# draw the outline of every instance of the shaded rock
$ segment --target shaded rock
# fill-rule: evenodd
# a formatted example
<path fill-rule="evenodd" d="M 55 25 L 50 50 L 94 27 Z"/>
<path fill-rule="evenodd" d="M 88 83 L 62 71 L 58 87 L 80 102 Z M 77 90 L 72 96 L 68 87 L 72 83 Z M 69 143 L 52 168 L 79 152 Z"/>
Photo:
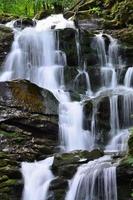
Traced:
<path fill-rule="evenodd" d="M 132 183 L 133 177 L 133 167 L 130 163 L 130 165 L 125 163 L 124 165 L 124 163 L 122 164 L 121 165 L 117 167 L 117 184 L 118 196 L 118 200 L 130 200 L 132 199 L 131 197 L 132 191 L 133 187 L 132 189 L 133 181 Z"/>
<path fill-rule="evenodd" d="M 61 177 L 60 177 L 58 178 L 57 178 L 52 181 L 51 181 L 50 185 L 49 190 L 53 190 L 62 189 L 66 189 L 68 186 L 68 181 L 66 180 Z"/>
<path fill-rule="evenodd" d="M 18 16 L 13 16 L 9 14 L 5 13 L 7 14 L 4 13 L 2 14 L 0 14 L 0 23 L 3 24 L 4 24 L 18 18 Z"/>
<path fill-rule="evenodd" d="M 36 25 L 36 22 L 33 20 L 29 18 L 21 18 L 23 19 L 19 19 L 15 20 L 14 25 L 15 28 L 19 28 L 23 29 L 27 27 L 32 27 Z"/>
<path fill-rule="evenodd" d="M 57 175 L 58 174 L 59 176 L 63 176 L 67 178 L 72 178 L 72 174 L 73 176 L 78 166 L 83 163 L 87 163 L 88 161 L 93 160 L 102 156 L 103 154 L 104 153 L 98 150 L 94 150 L 90 152 L 86 151 L 82 151 L 78 150 L 80 151 L 74 151 L 69 153 L 57 154 L 55 155 L 54 160 L 52 167 L 53 172 Z"/>
<path fill-rule="evenodd" d="M 13 37 L 13 33 L 12 29 L 9 28 L 3 25 L 0 25 L 0 67 L 1 65 L 6 57 L 6 56 L 9 52 L 10 51 L 14 36 Z"/>
<path fill-rule="evenodd" d="M 67 28 L 63 30 L 57 30 L 57 33 L 59 37 L 59 49 L 66 53 L 67 63 L 68 66 L 76 66 L 78 64 L 78 60 L 77 49 L 75 38 L 76 38 L 76 34 L 77 34 L 76 30 L 68 28 Z"/>

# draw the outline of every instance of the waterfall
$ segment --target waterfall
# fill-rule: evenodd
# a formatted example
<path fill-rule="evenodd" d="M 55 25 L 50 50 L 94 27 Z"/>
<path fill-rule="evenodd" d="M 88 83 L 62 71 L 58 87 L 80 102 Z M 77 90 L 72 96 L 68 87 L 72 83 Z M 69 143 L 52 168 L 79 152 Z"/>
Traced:
<path fill-rule="evenodd" d="M 117 40 L 111 37 L 110 35 L 101 33 L 100 34 L 96 34 L 94 41 L 93 39 L 94 44 L 94 48 L 96 48 L 98 57 L 100 63 L 103 86 L 108 87 L 115 88 L 117 85 L 117 77 L 115 69 L 117 67 L 120 65 L 120 60 L 118 52 L 118 45 Z"/>
<path fill-rule="evenodd" d="M 117 200 L 117 193 L 116 174 L 116 167 L 111 164 L 110 157 L 105 156 L 101 158 L 91 161 L 86 164 L 80 166 L 77 171 L 70 185 L 70 189 L 67 194 L 65 200 L 81 200 L 81 199 L 85 200 L 89 199 L 90 200 L 99 200 L 103 199 L 108 200 Z"/>
<path fill-rule="evenodd" d="M 99 57 L 100 66 L 103 67 L 115 67 L 120 64 L 120 58 L 118 52 L 118 47 L 119 47 L 116 39 L 112 38 L 111 36 L 107 34 L 99 33 L 100 34 L 96 34 L 96 35 L 93 42 L 94 42 L 95 45 L 94 45 L 97 51 L 98 59 Z"/>
<path fill-rule="evenodd" d="M 49 185 L 51 181 L 54 177 L 50 169 L 51 164 L 52 165 L 54 157 L 50 157 L 42 161 L 31 163 L 23 162 L 22 165 L 21 171 L 23 175 L 24 181 L 24 187 L 23 196 L 23 200 L 46 200 L 47 198 L 48 191 L 49 187 Z"/>
<path fill-rule="evenodd" d="M 118 106 L 118 96 L 114 96 L 110 97 L 110 123 L 111 129 L 110 133 L 112 137 L 113 136 L 116 135 L 119 129 L 119 121 Z"/>
<path fill-rule="evenodd" d="M 60 136 L 61 146 L 62 150 L 69 151 L 75 150 L 78 149 L 91 149 L 91 148 L 93 144 L 93 139 L 90 132 L 83 129 L 83 107 L 80 102 L 68 102 L 64 103 L 61 103 L 59 107 L 59 118 Z"/>
<path fill-rule="evenodd" d="M 83 114 L 83 109 L 79 102 L 71 102 L 68 93 L 63 91 L 64 87 L 64 67 L 66 64 L 66 58 L 65 53 L 59 50 L 59 41 L 57 41 L 57 49 L 55 39 L 60 39 L 56 35 L 55 31 L 49 29 L 54 25 L 58 28 L 66 26 L 69 27 L 74 23 L 72 21 L 68 22 L 69 21 L 63 19 L 61 15 L 51 16 L 46 19 L 38 21 L 37 25 L 33 28 L 26 28 L 18 33 L 15 37 L 12 48 L 11 52 L 7 58 L 6 63 L 5 61 L 4 71 L 0 78 L 1 81 L 17 79 L 27 79 L 41 87 L 45 88 L 51 91 L 58 99 L 60 103 L 59 108 L 59 124 L 61 137 L 61 147 L 64 143 L 64 150 L 68 151 L 71 150 L 81 149 L 85 149 L 89 148 L 89 144 L 87 144 L 87 137 L 91 134 L 83 130 L 82 120 Z M 86 71 L 82 72 L 85 74 L 87 85 L 87 91 L 90 90 L 90 85 L 89 78 Z M 77 51 L 79 52 L 78 42 L 77 44 Z M 71 136 L 73 139 L 70 140 Z"/>
<path fill-rule="evenodd" d="M 114 68 L 102 67 L 101 69 L 101 73 L 103 85 L 104 86 L 111 88 L 115 88 L 117 85 L 117 80 L 116 73 Z"/>
<path fill-rule="evenodd" d="M 123 152 L 127 151 L 128 146 L 127 142 L 128 144 L 128 140 L 129 132 L 126 128 L 125 130 L 119 130 L 119 133 L 115 136 L 112 138 L 111 142 L 107 145 L 106 150 L 106 151 L 110 151 L 117 152 L 115 151 L 119 152 Z"/>
<path fill-rule="evenodd" d="M 93 95 L 92 94 L 91 85 L 89 75 L 87 71 L 86 72 L 87 68 L 86 64 L 84 61 L 83 69 L 78 69 L 78 73 L 74 80 L 74 84 L 77 89 L 79 86 L 79 81 L 82 76 L 84 79 L 84 85 L 86 86 L 86 90 L 85 93 L 89 96 Z"/>
<path fill-rule="evenodd" d="M 107 58 L 105 46 L 105 42 L 103 36 L 103 35 L 101 32 L 100 34 L 96 34 L 96 38 L 95 36 L 94 41 L 96 46 L 95 47 L 97 51 L 98 59 L 99 57 L 100 66 L 105 67 L 103 66 L 107 66 L 107 61 L 108 63 Z"/>
<path fill-rule="evenodd" d="M 129 67 L 125 75 L 124 84 L 126 87 L 131 87 L 133 83 L 133 67 Z"/>
<path fill-rule="evenodd" d="M 129 134 L 126 128 L 131 124 L 131 116 L 133 109 L 133 97 L 132 93 L 124 94 L 121 95 L 123 99 L 121 104 L 122 116 L 126 127 L 120 128 L 120 122 L 118 108 L 118 96 L 115 92 L 118 86 L 116 70 L 120 65 L 120 58 L 118 52 L 118 45 L 117 40 L 106 34 L 101 33 L 96 35 L 94 39 L 94 46 L 97 52 L 99 64 L 101 70 L 102 86 L 97 93 L 93 92 L 86 63 L 82 66 L 80 66 L 80 54 L 79 31 L 76 30 L 73 22 L 69 20 L 64 19 L 62 15 L 53 15 L 45 19 L 38 21 L 35 27 L 25 29 L 16 31 L 14 36 L 15 36 L 11 51 L 6 60 L 0 77 L 0 81 L 4 81 L 18 79 L 27 79 L 41 87 L 51 91 L 59 101 L 59 134 L 60 144 L 59 144 L 61 151 L 66 152 L 77 150 L 92 150 L 97 144 L 97 138 L 99 137 L 96 126 L 97 121 L 98 103 L 93 99 L 100 97 L 103 89 L 107 90 L 103 96 L 109 96 L 110 103 L 110 125 L 111 129 L 109 135 L 110 142 L 105 146 L 105 150 L 110 152 L 115 151 L 121 152 L 127 150 L 127 141 Z M 105 156 L 101 158 L 91 161 L 86 164 L 80 166 L 71 182 L 69 191 L 66 196 L 66 200 L 117 200 L 116 171 L 116 164 L 112 164 L 112 160 L 111 156 Z M 81 102 L 71 100 L 70 94 L 66 89 L 64 81 L 64 67 L 67 66 L 66 54 L 59 49 L 59 36 L 58 29 L 63 29 L 66 28 L 74 28 L 77 32 L 75 36 L 77 49 L 78 63 L 78 73 L 74 80 L 75 87 L 79 87 L 80 79 L 83 76 L 86 88 Z M 22 163 L 21 171 L 24 179 L 24 185 L 23 200 L 47 200 L 48 194 L 49 184 L 54 177 L 50 168 L 53 162 L 53 157 L 34 163 Z M 83 107 L 83 101 L 86 101 L 85 97 L 92 100 L 93 106 L 90 125 L 90 131 L 84 129 L 83 118 L 84 118 Z M 131 87 L 132 83 L 132 68 L 129 68 L 126 74 L 124 82 L 126 87 Z M 108 94 L 112 89 L 112 94 L 108 95 Z M 11 27 L 13 24 L 9 24 Z"/>
<path fill-rule="evenodd" d="M 123 112 L 123 122 L 124 126 L 128 127 L 132 125 L 133 123 L 132 115 L 133 113 L 133 96 L 132 92 L 130 93 L 129 91 L 129 94 L 125 95 L 123 95 L 123 106 L 122 104 Z"/>

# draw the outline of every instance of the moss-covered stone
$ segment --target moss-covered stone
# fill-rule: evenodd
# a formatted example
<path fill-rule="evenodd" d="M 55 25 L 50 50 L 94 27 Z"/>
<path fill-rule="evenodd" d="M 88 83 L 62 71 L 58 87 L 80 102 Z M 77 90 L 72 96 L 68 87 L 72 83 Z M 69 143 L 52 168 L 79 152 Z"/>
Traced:
<path fill-rule="evenodd" d="M 9 14 L 5 13 L 7 14 L 4 13 L 2 14 L 0 14 L 0 23 L 3 24 L 4 24 L 18 18 L 18 16 L 16 16 Z"/>
<path fill-rule="evenodd" d="M 10 187 L 11 186 L 15 187 L 16 185 L 21 184 L 17 181 L 19 180 L 13 179 L 9 179 L 1 183 L 0 184 L 0 189 L 6 187 Z"/>
<path fill-rule="evenodd" d="M 75 151 L 68 153 L 59 154 L 59 153 L 55 155 L 54 160 L 52 167 L 53 172 L 57 175 L 66 177 L 67 178 L 72 178 L 72 177 L 76 171 L 77 167 L 81 164 L 83 163 L 87 163 L 88 161 L 93 160 L 102 156 L 103 156 L 103 152 L 102 152 L 98 150 L 94 150 L 90 152 L 89 151 L 85 151 L 77 150 L 79 151 Z"/>

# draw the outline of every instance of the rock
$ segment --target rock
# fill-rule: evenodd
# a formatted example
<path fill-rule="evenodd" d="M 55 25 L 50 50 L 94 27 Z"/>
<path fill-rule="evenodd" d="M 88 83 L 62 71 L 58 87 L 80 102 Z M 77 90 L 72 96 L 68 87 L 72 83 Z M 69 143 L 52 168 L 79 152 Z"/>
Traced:
<path fill-rule="evenodd" d="M 41 113 L 47 115 L 57 115 L 57 111 L 58 103 L 52 93 L 51 93 L 47 90 L 45 90 L 33 84 L 28 81 L 24 80 L 14 80 L 16 81 L 5 82 L 1 82 L 0 85 L 1 89 L 0 94 L 0 101 L 1 99 L 0 105 L 14 107 L 24 111 L 28 111 L 32 113 Z"/>
<path fill-rule="evenodd" d="M 58 126 L 57 121 L 58 117 L 57 114 L 58 106 L 58 102 L 52 94 L 48 91 L 41 88 L 40 88 L 34 84 L 30 83 L 29 81 L 21 80 L 22 81 L 1 82 L 0 85 L 1 89 L 0 94 L 0 122 L 9 125 L 8 127 L 4 125 L 0 127 L 4 129 L 2 130 L 11 131 L 11 128 L 13 128 L 15 132 L 18 131 L 19 128 L 23 130 L 23 132 L 30 132 L 34 135 L 40 135 L 45 134 L 49 139 L 51 138 L 57 140 L 58 134 Z M 21 139 L 20 137 L 18 142 L 17 138 L 18 143 Z"/>
<path fill-rule="evenodd" d="M 6 13 L 7 14 L 0 14 L 0 23 L 3 24 L 4 24 L 18 18 L 18 16 L 14 16 Z"/>
<path fill-rule="evenodd" d="M 15 20 L 14 25 L 15 28 L 19 28 L 23 29 L 27 27 L 32 27 L 36 25 L 36 22 L 33 20 L 29 18 L 21 18 L 23 19 L 19 19 Z"/>
<path fill-rule="evenodd" d="M 1 66 L 6 57 L 6 56 L 9 52 L 10 51 L 13 39 L 14 38 L 12 29 L 9 28 L 3 25 L 0 25 L 0 66 Z"/>
<path fill-rule="evenodd" d="M 57 30 L 57 34 L 59 35 L 59 49 L 66 53 L 67 63 L 68 66 L 76 66 L 78 64 L 78 60 L 77 49 L 75 38 L 76 38 L 76 34 L 77 34 L 76 30 L 69 28 L 67 28 L 63 30 Z M 71 41 L 70 39 L 71 37 Z"/>
<path fill-rule="evenodd" d="M 109 138 L 108 139 L 108 134 L 107 134 L 110 130 L 110 102 L 106 92 L 106 94 L 105 96 L 101 94 L 102 95 L 98 97 L 94 100 L 93 98 L 93 102 L 91 99 L 86 100 L 84 105 L 84 109 L 85 119 L 84 121 L 86 129 L 92 130 L 91 129 L 91 125 L 92 115 L 94 111 L 94 110 L 93 106 L 94 108 L 96 105 L 97 109 L 95 115 L 95 120 L 96 118 L 95 125 L 97 136 L 97 143 L 103 144 L 103 140 L 105 143 L 106 144 Z"/>
<path fill-rule="evenodd" d="M 49 190 L 53 190 L 62 189 L 60 190 L 65 189 L 68 187 L 68 181 L 60 177 L 58 178 L 56 178 L 52 181 L 51 181 L 50 185 Z"/>
<path fill-rule="evenodd" d="M 82 151 L 78 150 L 79 151 L 74 151 L 69 153 L 57 154 L 55 155 L 54 160 L 52 167 L 53 172 L 57 175 L 62 176 L 66 178 L 72 178 L 72 174 L 73 176 L 78 166 L 83 163 L 87 163 L 88 161 L 93 160 L 102 156 L 103 154 L 104 153 L 98 150 L 94 150 L 90 152 L 86 151 Z"/>
<path fill-rule="evenodd" d="M 121 165 L 117 167 L 117 187 L 119 200 L 126 200 L 124 199 L 129 200 L 127 199 L 131 200 L 132 188 L 133 172 L 133 166 L 125 163 L 124 165 L 124 163 L 122 164 Z"/>
<path fill-rule="evenodd" d="M 126 156 L 122 159 L 120 163 L 117 167 L 117 178 L 118 192 L 119 200 L 123 200 L 127 199 L 132 200 L 131 195 L 133 191 L 132 192 L 133 186 L 132 188 L 133 182 L 133 134 L 131 129 L 131 134 L 128 142 L 129 150 Z"/>

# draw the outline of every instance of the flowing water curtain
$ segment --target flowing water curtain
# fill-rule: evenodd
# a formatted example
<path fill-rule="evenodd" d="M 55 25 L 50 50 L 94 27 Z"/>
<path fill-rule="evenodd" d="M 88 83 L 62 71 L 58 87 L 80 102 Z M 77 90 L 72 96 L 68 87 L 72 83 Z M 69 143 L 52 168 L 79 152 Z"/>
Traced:
<path fill-rule="evenodd" d="M 117 192 L 116 173 L 116 167 L 112 165 L 110 161 L 110 157 L 105 156 L 101 158 L 90 162 L 79 167 L 70 185 L 70 188 L 66 196 L 65 200 L 117 200 Z"/>

